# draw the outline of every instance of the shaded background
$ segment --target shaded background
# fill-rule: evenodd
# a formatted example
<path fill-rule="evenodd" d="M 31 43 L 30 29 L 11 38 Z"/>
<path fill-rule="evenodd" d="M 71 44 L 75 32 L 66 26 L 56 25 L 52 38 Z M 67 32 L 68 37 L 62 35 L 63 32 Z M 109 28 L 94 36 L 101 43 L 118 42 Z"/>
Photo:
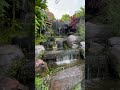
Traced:
<path fill-rule="evenodd" d="M 9 83 L 15 82 L 13 79 L 15 79 L 25 86 L 27 86 L 30 90 L 34 90 L 34 73 L 35 75 L 34 66 L 34 44 L 35 43 L 34 32 L 35 27 L 34 20 L 35 19 L 34 12 L 35 9 L 34 5 L 35 1 L 33 0 L 4 0 L 0 1 L 0 77 L 5 76 L 4 78 L 0 80 L 0 87 L 3 87 L 7 89 L 8 88 L 4 85 L 2 85 L 2 80 L 4 81 L 6 80 L 6 84 Z M 11 77 L 10 81 L 5 79 L 9 77 L 10 79 Z M 17 84 L 15 84 L 16 86 L 17 89 Z M 11 84 L 10 86 L 12 87 Z"/>
<path fill-rule="evenodd" d="M 120 34 L 119 19 L 120 21 L 119 14 L 119 10 L 120 4 L 118 0 L 86 0 L 86 15 L 85 13 L 86 19 L 86 26 L 85 24 L 86 30 L 86 35 L 85 33 L 86 41 L 86 74 L 85 72 L 86 78 L 86 90 L 102 90 L 100 89 L 107 90 L 115 89 L 119 90 L 120 88 L 120 82 L 119 77 L 120 70 L 119 72 L 120 59 L 118 54 L 120 51 L 119 52 L 120 47 L 119 42 L 120 44 Z"/>

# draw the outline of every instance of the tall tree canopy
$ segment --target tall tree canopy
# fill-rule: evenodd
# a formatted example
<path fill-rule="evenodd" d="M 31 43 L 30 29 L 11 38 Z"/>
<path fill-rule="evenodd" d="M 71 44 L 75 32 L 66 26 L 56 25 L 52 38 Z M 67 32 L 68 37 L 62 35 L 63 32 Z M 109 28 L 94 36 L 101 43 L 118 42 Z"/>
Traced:
<path fill-rule="evenodd" d="M 62 21 L 63 21 L 67 22 L 70 21 L 70 15 L 66 14 L 65 13 L 62 17 Z"/>
<path fill-rule="evenodd" d="M 78 18 L 86 16 L 85 15 L 85 8 L 81 7 L 80 10 L 75 13 L 74 16 Z"/>

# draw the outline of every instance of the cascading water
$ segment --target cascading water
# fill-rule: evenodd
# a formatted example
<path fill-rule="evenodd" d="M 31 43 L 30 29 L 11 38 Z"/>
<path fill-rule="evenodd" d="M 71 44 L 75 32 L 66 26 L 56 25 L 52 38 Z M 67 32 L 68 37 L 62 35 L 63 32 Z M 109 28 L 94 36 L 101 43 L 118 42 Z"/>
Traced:
<path fill-rule="evenodd" d="M 57 65 L 66 64 L 67 64 L 73 61 L 77 60 L 77 58 L 72 56 L 74 56 L 74 55 L 72 51 L 73 50 L 69 50 L 65 52 L 67 53 L 60 56 L 57 56 L 56 63 Z"/>
<path fill-rule="evenodd" d="M 48 61 L 53 61 L 54 60 L 57 65 L 67 64 L 72 62 L 73 61 L 77 61 L 79 58 L 79 50 L 73 49 L 75 50 L 70 49 L 72 50 L 66 50 L 52 51 L 48 51 L 45 55 L 45 59 Z"/>

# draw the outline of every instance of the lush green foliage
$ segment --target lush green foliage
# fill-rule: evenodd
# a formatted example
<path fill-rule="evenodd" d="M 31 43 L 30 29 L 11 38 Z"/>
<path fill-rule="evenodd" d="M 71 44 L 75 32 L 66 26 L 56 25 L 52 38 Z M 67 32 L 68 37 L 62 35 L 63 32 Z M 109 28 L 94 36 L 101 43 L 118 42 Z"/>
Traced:
<path fill-rule="evenodd" d="M 24 3 L 24 1 L 22 0 L 1 0 L 0 3 L 0 22 L 1 20 L 0 25 L 0 43 L 5 44 L 11 44 L 11 42 L 12 38 L 20 36 L 28 36 L 29 32 L 31 32 L 31 29 L 29 29 L 29 30 L 25 28 L 23 21 L 22 19 L 21 21 L 22 15 L 23 12 L 29 12 L 26 10 L 29 10 L 30 13 L 31 5 L 32 4 L 34 4 L 26 0 Z M 24 10 L 26 7 L 22 7 L 25 6 L 26 3 L 25 2 L 28 2 L 30 3 L 27 3 L 27 9 L 25 10 Z"/>
<path fill-rule="evenodd" d="M 112 28 L 114 36 L 120 36 L 120 21 L 119 23 L 120 19 L 120 11 L 119 7 L 120 9 L 120 4 L 119 0 L 108 0 L 109 2 L 108 10 L 107 11 L 107 15 L 109 20 L 112 25 Z"/>
<path fill-rule="evenodd" d="M 6 12 L 4 8 L 6 7 L 7 9 L 10 5 L 4 0 L 1 0 L 0 3 L 0 17 L 3 17 L 5 12 Z"/>
<path fill-rule="evenodd" d="M 11 78 L 16 78 L 18 80 L 23 80 L 24 84 L 26 82 L 28 82 L 24 80 L 29 77 L 24 75 L 26 73 L 27 76 L 29 72 L 30 71 L 22 71 L 22 68 L 27 64 L 28 60 L 25 58 L 22 59 L 17 59 L 13 60 L 12 64 L 8 71 L 6 72 L 8 76 L 13 77 Z"/>
<path fill-rule="evenodd" d="M 58 67 L 56 68 L 50 68 L 48 74 L 46 76 L 42 77 L 40 75 L 35 77 L 35 84 L 36 90 L 49 90 L 49 86 L 50 82 L 49 84 L 51 75 L 59 71 L 64 69 L 64 67 Z"/>
<path fill-rule="evenodd" d="M 74 89 L 75 90 L 82 90 L 81 85 L 82 84 L 78 84 Z"/>
<path fill-rule="evenodd" d="M 77 27 L 78 27 L 78 31 L 81 41 L 85 41 L 85 8 L 83 8 L 81 7 L 79 11 L 75 14 L 75 17 L 80 18 L 81 18 Z"/>
<path fill-rule="evenodd" d="M 80 10 L 75 13 L 75 17 L 80 18 L 81 17 L 85 17 L 85 8 L 81 7 Z"/>
<path fill-rule="evenodd" d="M 35 78 L 35 84 L 36 90 L 49 90 L 49 85 L 45 83 L 45 82 L 44 78 L 36 77 Z"/>
<path fill-rule="evenodd" d="M 77 32 L 75 33 L 80 36 L 80 40 L 83 41 L 85 40 L 85 8 L 82 8 L 81 6 L 80 10 L 75 13 L 71 18 L 70 27 L 71 25 L 72 29 L 73 29 Z"/>
<path fill-rule="evenodd" d="M 119 31 L 120 27 L 120 22 L 119 24 L 120 19 L 119 14 L 120 16 L 120 11 L 119 6 L 120 8 L 120 4 L 119 0 L 95 0 L 97 1 L 93 0 L 88 0 L 86 3 L 86 18 L 93 17 L 89 19 L 92 19 L 92 21 L 94 20 L 96 22 L 108 24 L 111 24 L 113 33 L 113 36 L 119 36 L 120 34 L 120 29 Z M 91 12 L 93 11 L 97 10 L 96 11 L 98 12 Z M 91 8 L 92 10 L 89 9 Z"/>
<path fill-rule="evenodd" d="M 35 42 L 36 44 L 40 44 L 40 42 L 42 42 L 46 41 L 46 36 L 40 32 L 42 32 L 42 30 L 46 29 L 47 25 L 46 24 L 47 16 L 45 12 L 46 7 L 47 9 L 46 0 L 36 0 L 35 5 Z"/>
<path fill-rule="evenodd" d="M 85 41 L 85 26 L 80 26 L 79 29 L 79 34 L 81 41 Z"/>
<path fill-rule="evenodd" d="M 70 20 L 70 15 L 66 14 L 62 16 L 62 21 L 69 22 Z"/>

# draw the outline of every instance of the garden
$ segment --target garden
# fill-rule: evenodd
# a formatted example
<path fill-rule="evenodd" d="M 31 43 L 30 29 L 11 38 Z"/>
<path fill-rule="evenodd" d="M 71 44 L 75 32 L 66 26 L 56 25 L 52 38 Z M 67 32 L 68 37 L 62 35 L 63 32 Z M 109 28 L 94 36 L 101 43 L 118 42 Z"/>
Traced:
<path fill-rule="evenodd" d="M 73 15 L 66 14 L 66 13 L 62 15 L 63 16 L 59 19 L 57 19 L 55 15 L 49 10 L 48 1 L 46 0 L 36 0 L 35 5 L 35 84 L 36 90 L 80 90 L 84 90 L 84 69 L 85 49 L 85 8 L 83 7 L 79 7 L 79 10 L 75 11 Z M 55 0 L 54 3 L 58 4 L 57 0 Z M 64 81 L 64 85 L 62 84 Z M 71 77 L 70 75 L 71 73 Z M 74 82 L 73 80 L 74 78 Z M 73 82 L 73 86 L 72 84 Z"/>

